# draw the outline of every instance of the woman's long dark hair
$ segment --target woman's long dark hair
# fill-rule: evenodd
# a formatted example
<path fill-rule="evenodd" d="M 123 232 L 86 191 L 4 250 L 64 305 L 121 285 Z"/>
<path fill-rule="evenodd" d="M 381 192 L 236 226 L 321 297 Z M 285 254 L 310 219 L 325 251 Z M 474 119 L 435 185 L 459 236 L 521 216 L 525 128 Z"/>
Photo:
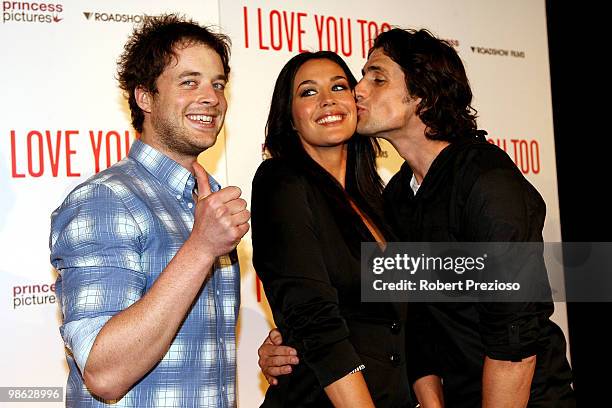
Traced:
<path fill-rule="evenodd" d="M 357 82 L 343 59 L 333 52 L 325 51 L 313 53 L 309 52 L 298 54 L 288 61 L 281 71 L 276 81 L 266 126 L 265 148 L 272 157 L 285 159 L 291 162 L 303 164 L 305 170 L 320 181 L 324 193 L 332 199 L 345 212 L 354 213 L 347 200 L 346 194 L 362 209 L 379 224 L 381 224 L 383 183 L 377 172 L 375 159 L 380 150 L 378 142 L 373 138 L 365 137 L 355 134 L 347 143 L 346 185 L 345 189 L 325 170 L 313 160 L 303 148 L 299 136 L 293 126 L 292 117 L 293 89 L 295 76 L 301 66 L 310 60 L 325 59 L 332 61 L 341 67 L 347 77 L 351 90 L 355 87 Z"/>

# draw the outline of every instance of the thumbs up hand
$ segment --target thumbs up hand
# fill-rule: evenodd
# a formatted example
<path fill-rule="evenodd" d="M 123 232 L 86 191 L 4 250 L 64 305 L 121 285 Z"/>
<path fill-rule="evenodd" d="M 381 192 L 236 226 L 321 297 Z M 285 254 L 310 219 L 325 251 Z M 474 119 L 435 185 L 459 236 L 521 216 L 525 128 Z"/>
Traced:
<path fill-rule="evenodd" d="M 240 198 L 241 190 L 234 186 L 228 186 L 216 192 L 211 192 L 207 171 L 196 161 L 193 165 L 199 192 L 195 210 L 195 220 L 190 239 L 195 240 L 203 251 L 207 251 L 212 256 L 217 257 L 228 253 L 236 247 L 240 240 L 249 230 L 250 213 L 246 208 L 247 204 L 245 200 Z"/>

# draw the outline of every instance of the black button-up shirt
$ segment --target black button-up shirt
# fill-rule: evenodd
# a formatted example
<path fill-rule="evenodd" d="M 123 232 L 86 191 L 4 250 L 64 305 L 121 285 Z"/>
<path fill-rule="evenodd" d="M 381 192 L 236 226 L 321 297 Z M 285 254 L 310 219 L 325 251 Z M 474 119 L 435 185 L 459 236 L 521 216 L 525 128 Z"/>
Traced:
<path fill-rule="evenodd" d="M 409 310 L 409 318 L 406 333 L 408 339 L 407 352 L 409 376 L 411 381 L 433 373 L 442 378 L 447 408 L 463 407 L 472 408 L 481 406 L 483 364 L 485 356 L 499 360 L 519 361 L 523 358 L 537 355 L 529 407 L 575 407 L 571 386 L 571 373 L 565 357 L 566 344 L 562 331 L 549 318 L 555 308 L 549 303 L 450 303 L 412 304 Z M 385 213 L 395 232 L 402 241 L 431 242 L 542 242 L 542 231 L 545 215 L 545 205 L 539 193 L 523 176 L 508 156 L 502 150 L 479 137 L 450 144 L 435 159 L 416 194 L 411 190 L 412 171 L 406 163 L 390 182 L 385 191 Z"/>

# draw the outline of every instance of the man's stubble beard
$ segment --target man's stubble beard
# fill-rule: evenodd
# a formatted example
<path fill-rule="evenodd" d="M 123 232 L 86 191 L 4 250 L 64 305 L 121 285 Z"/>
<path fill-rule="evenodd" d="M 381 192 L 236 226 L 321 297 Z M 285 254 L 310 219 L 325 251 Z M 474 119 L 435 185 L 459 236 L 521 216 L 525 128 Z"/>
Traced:
<path fill-rule="evenodd" d="M 189 141 L 189 136 L 184 134 L 186 131 L 185 129 L 172 123 L 164 118 L 158 116 L 153 118 L 152 125 L 154 130 L 158 136 L 160 143 L 170 151 L 185 156 L 197 156 L 205 150 L 214 145 L 217 135 L 215 135 L 214 140 L 208 145 L 204 143 L 201 145 L 197 145 Z"/>
<path fill-rule="evenodd" d="M 371 115 L 368 119 L 367 124 L 362 124 L 360 129 L 360 121 L 358 117 L 356 132 L 365 137 L 370 137 L 386 139 L 385 134 L 392 129 L 386 129 L 386 123 L 384 119 L 374 119 Z M 417 97 L 413 97 L 408 93 L 403 97 L 402 101 L 403 105 L 407 105 L 414 101 Z"/>
<path fill-rule="evenodd" d="M 359 119 L 358 121 L 356 131 L 361 135 L 365 137 L 379 137 L 377 136 L 381 131 L 382 125 L 376 120 L 372 120 L 370 117 L 367 124 L 363 124 L 360 128 Z"/>

